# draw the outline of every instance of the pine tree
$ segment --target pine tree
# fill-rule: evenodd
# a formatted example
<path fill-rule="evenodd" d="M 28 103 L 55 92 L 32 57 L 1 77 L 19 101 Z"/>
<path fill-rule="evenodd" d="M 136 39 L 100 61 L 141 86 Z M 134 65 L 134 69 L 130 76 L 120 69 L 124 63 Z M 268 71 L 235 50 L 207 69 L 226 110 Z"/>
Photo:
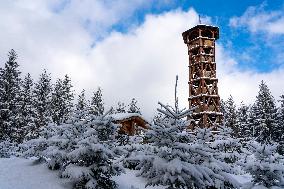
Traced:
<path fill-rule="evenodd" d="M 232 129 L 224 126 L 223 126 L 216 128 L 218 129 L 218 133 L 214 135 L 213 134 L 214 139 L 211 144 L 211 146 L 215 149 L 217 153 L 215 155 L 216 158 L 223 162 L 229 163 L 232 167 L 234 167 L 236 162 L 242 157 L 241 154 L 241 144 L 239 139 L 233 138 L 231 137 L 232 133 Z"/>
<path fill-rule="evenodd" d="M 70 77 L 67 75 L 65 75 L 63 82 L 63 97 L 62 95 L 64 107 L 63 116 L 62 118 L 63 122 L 69 119 L 69 117 L 72 112 L 74 96 L 74 92 L 72 88 L 74 86 L 72 86 Z"/>
<path fill-rule="evenodd" d="M 31 138 L 35 138 L 39 136 L 39 132 L 51 121 L 51 111 L 50 107 L 51 101 L 51 97 L 52 89 L 50 73 L 49 75 L 45 69 L 44 71 L 40 76 L 39 80 L 35 85 L 33 93 L 35 98 L 34 102 L 35 116 L 35 123 L 36 127 L 31 134 Z"/>
<path fill-rule="evenodd" d="M 53 90 L 51 101 L 51 114 L 53 122 L 57 124 L 63 123 L 65 121 L 69 118 L 73 105 L 72 100 L 73 102 L 74 95 L 72 89 L 71 81 L 69 77 L 66 75 L 64 79 L 65 80 L 58 79 L 55 85 L 54 92 Z"/>
<path fill-rule="evenodd" d="M 223 115 L 224 118 L 226 115 L 226 110 L 225 106 L 226 102 L 222 99 L 220 99 L 220 110 Z M 223 126 L 225 124 L 225 120 L 223 118 Z"/>
<path fill-rule="evenodd" d="M 252 131 L 250 127 L 249 126 L 248 120 L 249 116 L 249 107 L 242 103 L 241 101 L 241 104 L 237 111 L 237 126 L 239 129 L 239 137 L 242 138 L 247 139 L 251 137 L 252 135 Z"/>
<path fill-rule="evenodd" d="M 126 113 L 125 107 L 126 108 L 125 104 L 121 102 L 118 102 L 115 112 L 116 113 Z"/>
<path fill-rule="evenodd" d="M 274 99 L 270 92 L 269 88 L 268 87 L 264 82 L 265 81 L 261 81 L 261 83 L 259 86 L 259 91 L 257 96 L 256 99 L 254 112 L 256 117 L 254 128 L 254 137 L 257 137 L 257 140 L 261 142 L 279 141 L 279 137 L 277 133 L 276 112 L 276 108 Z"/>
<path fill-rule="evenodd" d="M 276 145 L 262 144 L 253 141 L 247 144 L 249 151 L 248 156 L 243 163 L 244 170 L 252 175 L 252 185 L 261 187 L 262 186 L 269 188 L 275 186 L 277 186 L 281 188 L 284 187 L 284 157 L 276 153 Z M 253 188 L 253 186 L 249 186 L 248 188 Z"/>
<path fill-rule="evenodd" d="M 238 137 L 239 133 L 239 128 L 237 126 L 237 118 L 236 107 L 232 96 L 230 94 L 230 96 L 226 102 L 225 103 L 225 112 L 226 112 L 224 116 L 225 124 L 225 126 L 231 128 L 233 132 L 232 131 L 233 136 Z"/>
<path fill-rule="evenodd" d="M 40 132 L 40 137 L 26 142 L 24 145 L 28 150 L 24 153 L 26 156 L 37 157 L 40 159 L 44 159 L 48 158 L 47 161 L 48 167 L 53 170 L 57 170 L 59 169 L 63 170 L 70 160 L 68 154 L 69 153 L 77 148 L 76 146 L 79 141 L 83 139 L 83 136 L 89 126 L 87 126 L 88 120 L 84 118 L 88 117 L 87 116 L 87 111 L 83 110 L 74 110 L 69 119 L 64 123 L 58 125 L 51 123 L 44 127 Z"/>
<path fill-rule="evenodd" d="M 8 60 L 5 64 L 5 68 L 0 70 L 0 140 L 7 140 L 18 141 L 18 131 L 20 126 L 18 123 L 19 116 L 18 115 L 19 108 L 20 88 L 20 72 L 18 69 L 19 66 L 17 62 L 17 56 L 16 52 L 12 49 L 8 55 Z"/>
<path fill-rule="evenodd" d="M 112 189 L 117 188 L 117 184 L 112 180 L 112 176 L 118 175 L 124 170 L 120 166 L 115 164 L 113 161 L 116 155 L 113 151 L 113 146 L 116 142 L 114 137 L 117 130 L 117 126 L 111 122 L 113 118 L 106 116 L 108 113 L 100 117 L 94 116 L 93 117 L 88 124 L 89 126 L 84 134 L 84 140 L 78 141 L 77 148 L 69 153 L 69 157 L 73 162 L 66 166 L 62 176 L 76 179 L 76 185 L 75 187 L 79 188 L 102 189 Z"/>
<path fill-rule="evenodd" d="M 99 116 L 99 115 L 103 115 L 104 111 L 104 105 L 102 97 L 102 91 L 100 87 L 99 87 L 97 91 L 94 94 L 91 101 L 91 111 L 94 115 Z"/>
<path fill-rule="evenodd" d="M 141 114 L 140 109 L 141 108 L 137 107 L 137 101 L 134 97 L 131 102 L 128 106 L 129 107 L 127 112 L 130 113 L 136 113 Z"/>
<path fill-rule="evenodd" d="M 278 108 L 277 117 L 277 135 L 279 136 L 277 136 L 279 143 L 279 153 L 284 154 L 284 95 L 281 95 L 280 98 L 280 107 Z"/>
<path fill-rule="evenodd" d="M 107 114 L 100 116 L 96 116 L 85 110 L 75 110 L 66 122 L 59 125 L 47 125 L 42 131 L 39 138 L 28 141 L 25 145 L 29 147 L 25 155 L 31 156 L 35 156 L 46 161 L 50 169 L 56 170 L 60 169 L 61 177 L 71 178 L 74 183 L 74 188 L 105 189 L 112 189 L 117 188 L 117 184 L 112 179 L 112 177 L 120 174 L 123 170 L 121 166 L 114 163 L 114 159 L 116 156 L 114 150 L 116 142 L 115 136 L 117 131 L 117 126 L 112 122 L 112 118 Z"/>
<path fill-rule="evenodd" d="M 63 114 L 62 110 L 63 104 L 62 98 L 63 94 L 63 87 L 62 80 L 60 79 L 58 79 L 55 84 L 51 99 L 51 108 L 50 106 L 51 113 L 51 117 L 53 122 L 57 124 L 60 124 L 62 121 Z"/>
<path fill-rule="evenodd" d="M 196 129 L 196 136 L 188 132 L 188 126 L 192 120 L 186 120 L 183 118 L 190 117 L 194 109 L 186 110 L 180 110 L 178 106 L 177 89 L 177 85 L 178 77 L 176 77 L 175 94 L 175 107 L 168 106 L 159 103 L 161 107 L 157 109 L 163 116 L 151 124 L 150 129 L 146 133 L 145 137 L 148 144 L 153 146 L 154 150 L 146 151 L 144 157 L 140 155 L 136 159 L 138 164 L 135 168 L 140 170 L 139 175 L 147 178 L 148 182 L 146 186 L 151 185 L 155 186 L 160 185 L 166 186 L 168 189 L 181 188 L 223 188 L 227 186 L 237 187 L 236 183 L 227 173 L 231 172 L 231 167 L 226 162 L 222 162 L 214 157 L 220 152 L 210 146 L 210 142 L 214 139 L 210 129 Z"/>
<path fill-rule="evenodd" d="M 155 123 L 151 125 L 151 129 L 146 134 L 146 141 L 155 149 L 151 151 L 153 153 L 145 152 L 144 157 L 140 155 L 136 159 L 132 156 L 131 160 L 139 160 L 136 169 L 140 169 L 139 175 L 147 178 L 148 182 L 146 186 L 150 185 L 154 186 L 159 185 L 163 185 L 170 189 L 177 188 L 205 188 L 213 187 L 222 188 L 226 185 L 232 185 L 236 184 L 232 178 L 228 178 L 231 171 L 231 166 L 215 158 L 220 152 L 211 147 L 210 142 L 214 139 L 210 129 L 196 129 L 196 136 L 186 132 L 189 122 L 183 119 L 191 114 L 192 110 L 183 111 L 160 104 L 164 109 L 157 109 L 165 116 L 161 119 L 158 119 Z"/>
<path fill-rule="evenodd" d="M 21 92 L 20 103 L 20 116 L 21 132 L 20 137 L 22 142 L 25 139 L 29 139 L 32 131 L 35 129 L 35 125 L 34 118 L 35 117 L 34 112 L 33 101 L 34 103 L 33 90 L 33 81 L 29 73 L 24 79 L 22 82 Z"/>
<path fill-rule="evenodd" d="M 79 110 L 83 110 L 87 108 L 87 103 L 85 95 L 85 90 L 83 89 L 78 97 L 77 103 L 76 105 L 76 109 Z"/>

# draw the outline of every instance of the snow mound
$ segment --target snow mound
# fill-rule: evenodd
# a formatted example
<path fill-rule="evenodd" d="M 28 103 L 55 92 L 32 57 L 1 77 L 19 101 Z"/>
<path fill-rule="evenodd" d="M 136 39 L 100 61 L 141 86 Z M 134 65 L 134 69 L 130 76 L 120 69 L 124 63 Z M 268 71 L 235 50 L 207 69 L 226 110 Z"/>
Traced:
<path fill-rule="evenodd" d="M 45 164 L 38 164 L 36 165 L 32 163 L 34 162 L 28 159 L 18 158 L 0 158 L 0 188 L 3 189 L 61 189 L 69 189 L 73 187 L 70 181 L 66 179 L 60 179 L 58 176 L 58 172 L 54 171 L 50 171 Z"/>

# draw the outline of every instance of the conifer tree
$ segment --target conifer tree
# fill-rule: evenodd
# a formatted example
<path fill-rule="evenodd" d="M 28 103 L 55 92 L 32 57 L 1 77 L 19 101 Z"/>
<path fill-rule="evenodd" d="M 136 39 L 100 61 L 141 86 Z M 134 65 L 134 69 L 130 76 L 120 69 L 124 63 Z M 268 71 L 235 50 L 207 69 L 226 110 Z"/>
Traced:
<path fill-rule="evenodd" d="M 243 169 L 252 175 L 252 186 L 248 186 L 248 188 L 253 188 L 253 186 L 257 186 L 260 188 L 266 187 L 269 188 L 273 187 L 277 187 L 284 188 L 284 157 L 276 153 L 276 146 L 268 144 L 260 144 L 254 141 L 252 141 L 247 145 L 249 150 L 248 156 L 243 163 Z"/>
<path fill-rule="evenodd" d="M 225 103 L 225 112 L 226 112 L 224 116 L 225 124 L 225 126 L 231 128 L 233 132 L 232 131 L 233 136 L 238 137 L 239 133 L 239 128 L 237 126 L 237 118 L 236 107 L 232 96 L 230 94 L 230 96 L 226 102 Z"/>
<path fill-rule="evenodd" d="M 233 167 L 234 167 L 236 162 L 241 158 L 241 147 L 240 140 L 235 138 L 233 138 L 231 137 L 232 133 L 232 129 L 224 126 L 222 126 L 217 128 L 218 132 L 218 134 L 213 135 L 214 139 L 211 144 L 212 147 L 217 150 L 215 156 L 218 159 L 223 162 L 225 162 L 229 164 Z"/>
<path fill-rule="evenodd" d="M 259 90 L 258 94 L 256 98 L 254 113 L 256 117 L 254 127 L 254 137 L 257 137 L 257 141 L 264 142 L 278 141 L 279 139 L 277 128 L 276 117 L 276 108 L 274 98 L 271 94 L 269 89 L 267 85 L 266 85 L 263 80 L 259 86 Z"/>
<path fill-rule="evenodd" d="M 51 101 L 51 114 L 53 122 L 56 122 L 54 123 L 58 124 L 62 123 L 67 120 L 70 115 L 73 106 L 73 102 L 74 95 L 72 89 L 71 81 L 69 77 L 66 75 L 64 79 L 65 80 L 58 79 L 55 85 L 54 92 L 53 90 Z"/>
<path fill-rule="evenodd" d="M 223 115 L 224 118 L 226 114 L 225 101 L 222 99 L 220 99 L 220 110 Z M 223 118 L 223 126 L 225 124 L 225 120 Z"/>
<path fill-rule="evenodd" d="M 252 136 L 251 128 L 249 126 L 248 121 L 249 111 L 249 107 L 242 103 L 241 101 L 241 104 L 237 111 L 237 126 L 239 129 L 239 137 L 246 139 Z"/>
<path fill-rule="evenodd" d="M 18 114 L 19 109 L 20 87 L 20 80 L 21 82 L 20 75 L 19 66 L 17 62 L 17 56 L 16 52 L 12 49 L 8 54 L 8 60 L 5 64 L 4 68 L 0 70 L 0 140 L 8 140 L 17 141 L 18 131 L 20 126 L 18 123 L 19 119 Z"/>
<path fill-rule="evenodd" d="M 74 188 L 105 189 L 112 189 L 117 188 L 117 184 L 112 180 L 112 176 L 119 175 L 123 170 L 121 166 L 113 162 L 116 155 L 114 152 L 114 145 L 116 142 L 115 136 L 117 131 L 117 126 L 112 122 L 112 118 L 108 116 L 108 112 L 104 115 L 100 116 L 96 116 L 84 110 L 75 110 L 68 121 L 59 125 L 49 125 L 42 130 L 41 137 L 27 142 L 27 146 L 31 146 L 25 154 L 31 156 L 41 157 L 47 160 L 49 169 L 59 169 L 62 177 L 68 177 L 74 181 Z"/>
<path fill-rule="evenodd" d="M 125 104 L 121 102 L 118 102 L 115 112 L 116 113 L 126 113 L 125 107 L 126 108 Z"/>
<path fill-rule="evenodd" d="M 280 98 L 280 107 L 278 108 L 277 117 L 277 135 L 279 136 L 277 136 L 279 143 L 279 153 L 284 154 L 284 95 L 281 95 Z"/>
<path fill-rule="evenodd" d="M 83 89 L 79 95 L 78 98 L 76 106 L 77 111 L 78 110 L 83 110 L 87 108 L 87 103 L 85 95 L 85 90 Z"/>
<path fill-rule="evenodd" d="M 31 138 L 35 138 L 39 136 L 39 131 L 43 129 L 51 120 L 51 111 L 50 107 L 51 101 L 51 97 L 52 89 L 50 73 L 49 75 L 45 69 L 44 71 L 40 76 L 39 80 L 35 85 L 33 93 L 35 98 L 34 102 L 35 116 L 35 125 L 36 127 L 31 134 Z"/>
<path fill-rule="evenodd" d="M 91 110 L 92 114 L 97 115 L 95 116 L 103 115 L 104 111 L 104 105 L 102 97 L 102 91 L 100 87 L 99 87 L 95 93 L 94 94 L 91 100 Z"/>
<path fill-rule="evenodd" d="M 176 78 L 175 97 L 175 107 L 167 106 L 160 103 L 161 107 L 158 111 L 163 114 L 162 118 L 156 120 L 150 127 L 145 136 L 148 144 L 153 146 L 154 150 L 146 151 L 144 157 L 139 156 L 135 158 L 139 161 L 136 169 L 140 169 L 140 176 L 147 178 L 148 182 L 146 186 L 150 185 L 154 186 L 159 185 L 163 185 L 170 189 L 179 188 L 211 188 L 215 187 L 224 189 L 225 185 L 236 186 L 231 177 L 230 179 L 228 173 L 231 169 L 228 164 L 215 158 L 219 152 L 210 146 L 210 142 L 214 139 L 210 129 L 196 129 L 196 136 L 187 132 L 188 126 L 191 120 L 186 120 L 183 118 L 190 116 L 194 109 L 186 110 L 180 110 L 178 106 L 177 90 L 177 82 L 178 78 Z"/>
<path fill-rule="evenodd" d="M 183 119 L 191 114 L 193 110 L 181 111 L 164 105 L 160 103 L 164 109 L 157 109 L 165 116 L 161 119 L 158 119 L 155 123 L 151 125 L 151 129 L 146 132 L 146 141 L 155 148 L 152 153 L 146 152 L 144 157 L 139 156 L 135 158 L 131 158 L 132 161 L 139 160 L 136 169 L 140 169 L 139 175 L 147 178 L 148 182 L 146 186 L 150 185 L 154 186 L 158 185 L 162 185 L 172 189 L 177 188 L 208 188 L 213 187 L 222 188 L 226 185 L 234 185 L 236 184 L 232 178 L 231 179 L 227 173 L 231 173 L 231 167 L 225 162 L 220 161 L 221 158 L 215 158 L 220 152 L 211 147 L 210 142 L 214 139 L 210 129 L 196 129 L 196 136 L 186 132 L 189 122 Z"/>
<path fill-rule="evenodd" d="M 137 107 L 137 101 L 134 97 L 131 101 L 131 103 L 127 106 L 129 107 L 127 112 L 130 113 L 136 113 L 141 114 L 140 109 L 141 108 Z"/>
<path fill-rule="evenodd" d="M 34 118 L 35 117 L 34 112 L 35 110 L 33 106 L 34 99 L 33 94 L 33 81 L 29 73 L 27 75 L 22 82 L 21 92 L 20 103 L 20 115 L 19 117 L 21 118 L 20 123 L 22 126 L 20 137 L 22 142 L 25 139 L 29 139 L 32 131 L 35 129 L 35 125 Z"/>
<path fill-rule="evenodd" d="M 62 80 L 60 79 L 58 79 L 55 84 L 51 99 L 51 106 L 50 108 L 52 121 L 57 124 L 60 124 L 62 120 L 63 114 L 62 110 L 63 104 L 62 98 L 63 94 L 63 87 Z"/>
<path fill-rule="evenodd" d="M 116 126 L 111 122 L 110 118 L 104 118 L 102 117 L 93 121 L 93 125 L 95 129 L 90 129 L 85 137 L 85 139 L 78 142 L 79 147 L 70 153 L 70 157 L 71 157 L 74 163 L 67 166 L 63 174 L 64 176 L 71 177 L 77 177 L 77 181 L 76 186 L 81 187 L 93 189 L 112 189 L 117 188 L 117 184 L 112 180 L 112 176 L 119 175 L 123 168 L 113 163 L 113 160 L 115 156 L 111 146 L 113 143 L 114 138 L 113 135 L 116 130 Z M 73 172 L 74 168 L 78 168 L 83 172 L 79 175 Z"/>

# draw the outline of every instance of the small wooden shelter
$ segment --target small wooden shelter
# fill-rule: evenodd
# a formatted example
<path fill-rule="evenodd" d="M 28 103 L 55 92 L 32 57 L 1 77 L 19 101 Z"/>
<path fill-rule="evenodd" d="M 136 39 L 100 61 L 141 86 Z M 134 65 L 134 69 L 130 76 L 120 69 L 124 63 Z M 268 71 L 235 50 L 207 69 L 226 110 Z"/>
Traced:
<path fill-rule="evenodd" d="M 149 128 L 148 122 L 149 124 L 149 122 L 144 119 L 141 114 L 135 113 L 118 113 L 110 115 L 114 120 L 113 122 L 117 124 L 121 124 L 122 125 L 120 128 L 119 133 L 124 134 L 126 134 L 130 136 L 142 134 L 144 130 Z"/>

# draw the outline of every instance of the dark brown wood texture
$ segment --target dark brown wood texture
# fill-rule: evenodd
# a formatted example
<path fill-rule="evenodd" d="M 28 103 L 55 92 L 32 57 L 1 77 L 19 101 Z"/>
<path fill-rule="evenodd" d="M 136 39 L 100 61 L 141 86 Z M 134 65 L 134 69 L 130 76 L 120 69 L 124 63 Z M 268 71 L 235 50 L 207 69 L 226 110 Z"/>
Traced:
<path fill-rule="evenodd" d="M 132 116 L 134 117 L 131 117 L 120 120 L 115 121 L 115 123 L 120 124 L 122 125 L 119 131 L 119 133 L 126 134 L 131 136 L 135 135 L 139 135 L 142 129 L 148 129 L 148 126 L 146 121 L 140 117 L 136 116 Z"/>
<path fill-rule="evenodd" d="M 220 98 L 218 94 L 218 80 L 216 76 L 215 48 L 215 40 L 219 38 L 219 29 L 218 27 L 203 25 L 198 25 L 186 31 L 182 34 L 184 41 L 188 48 L 189 62 L 189 99 L 188 97 L 189 104 L 189 108 L 197 107 L 194 112 L 192 117 L 195 121 L 190 125 L 191 130 L 197 127 L 205 128 L 203 127 L 213 127 L 217 124 L 220 124 L 222 121 L 222 114 L 220 111 Z"/>

